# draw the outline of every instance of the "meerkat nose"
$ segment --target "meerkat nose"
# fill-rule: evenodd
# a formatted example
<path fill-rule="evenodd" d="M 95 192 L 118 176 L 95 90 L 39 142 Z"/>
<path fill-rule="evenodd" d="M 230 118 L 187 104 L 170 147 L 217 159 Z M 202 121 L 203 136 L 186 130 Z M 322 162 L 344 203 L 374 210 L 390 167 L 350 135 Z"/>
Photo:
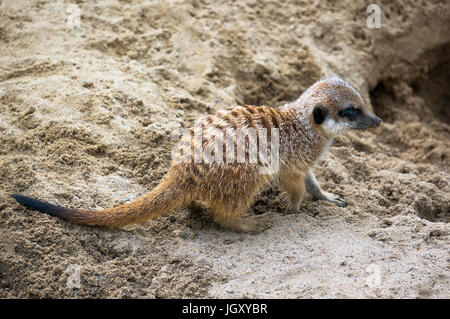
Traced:
<path fill-rule="evenodd" d="M 380 125 L 382 121 L 381 118 L 377 117 L 379 116 L 374 115 L 372 119 L 375 127 L 381 126 Z"/>

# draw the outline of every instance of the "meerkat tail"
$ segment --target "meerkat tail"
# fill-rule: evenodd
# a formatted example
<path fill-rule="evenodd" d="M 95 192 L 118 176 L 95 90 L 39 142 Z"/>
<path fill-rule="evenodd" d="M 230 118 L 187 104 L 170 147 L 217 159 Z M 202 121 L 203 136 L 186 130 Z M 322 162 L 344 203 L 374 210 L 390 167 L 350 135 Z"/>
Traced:
<path fill-rule="evenodd" d="M 107 226 L 116 227 L 156 218 L 164 214 L 169 213 L 183 206 L 184 202 L 183 192 L 177 185 L 166 178 L 150 192 L 134 201 L 116 207 L 98 211 L 80 210 L 68 208 L 51 204 L 37 199 L 22 195 L 16 194 L 10 195 L 20 204 L 30 209 L 35 210 L 78 224 L 94 226 Z"/>

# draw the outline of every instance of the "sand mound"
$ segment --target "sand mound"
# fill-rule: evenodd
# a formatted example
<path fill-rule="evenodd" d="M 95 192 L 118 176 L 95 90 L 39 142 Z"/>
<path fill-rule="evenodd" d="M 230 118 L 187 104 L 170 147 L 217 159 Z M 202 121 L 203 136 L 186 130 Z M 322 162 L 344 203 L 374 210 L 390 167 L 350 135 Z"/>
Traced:
<path fill-rule="evenodd" d="M 0 259 L 0 297 L 288 297 L 450 297 L 449 261 L 450 203 L 449 171 L 450 157 L 450 109 L 448 88 L 450 81 L 450 4 L 410 1 L 397 4 L 382 0 L 381 28 L 368 29 L 366 3 L 359 1 L 349 4 L 302 1 L 291 3 L 253 0 L 230 3 L 226 1 L 80 1 L 70 2 L 0 0 Z M 186 210 L 152 221 L 115 230 L 77 226 L 19 207 L 7 194 L 22 193 L 70 207 L 99 208 L 112 206 L 137 197 L 154 187 L 170 166 L 171 132 L 190 125 L 199 115 L 243 103 L 277 105 L 294 99 L 322 75 L 338 74 L 358 86 L 384 123 L 375 130 L 342 134 L 337 138 L 327 158 L 317 167 L 318 178 L 324 188 L 343 196 L 350 205 L 344 208 L 306 198 L 299 215 L 285 215 L 286 198 L 275 185 L 264 191 L 253 206 L 253 213 L 274 212 L 274 227 L 257 236 L 235 234 L 218 229 L 207 214 L 191 214 Z"/>

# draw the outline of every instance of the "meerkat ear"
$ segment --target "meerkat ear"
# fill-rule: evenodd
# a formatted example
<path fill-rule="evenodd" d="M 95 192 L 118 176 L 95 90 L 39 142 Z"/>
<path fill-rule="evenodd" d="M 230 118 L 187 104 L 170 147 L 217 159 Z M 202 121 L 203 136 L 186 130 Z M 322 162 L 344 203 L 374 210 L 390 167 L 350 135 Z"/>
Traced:
<path fill-rule="evenodd" d="M 320 125 L 321 124 L 324 122 L 325 118 L 328 113 L 328 110 L 322 106 L 318 106 L 314 108 L 313 113 L 315 123 Z"/>

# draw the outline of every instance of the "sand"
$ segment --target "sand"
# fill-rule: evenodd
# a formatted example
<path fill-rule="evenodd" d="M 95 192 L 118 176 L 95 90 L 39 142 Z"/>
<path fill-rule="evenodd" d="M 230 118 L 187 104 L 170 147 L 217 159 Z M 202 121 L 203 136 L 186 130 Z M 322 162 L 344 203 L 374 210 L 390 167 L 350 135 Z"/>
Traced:
<path fill-rule="evenodd" d="M 450 189 L 449 185 L 450 141 L 450 2 L 380 1 L 381 28 L 367 28 L 367 2 L 279 1 L 40 1 L 0 0 L 0 298 L 172 298 L 177 297 L 226 298 L 450 298 Z M 359 87 L 371 108 L 384 120 L 381 127 L 371 130 L 345 133 L 337 137 L 326 158 L 317 165 L 317 176 L 324 189 L 342 195 L 349 204 L 345 209 L 306 196 L 299 214 L 286 214 L 286 196 L 273 184 L 257 198 L 250 214 L 272 213 L 274 227 L 258 235 L 237 234 L 218 228 L 206 212 L 193 214 L 184 209 L 152 221 L 115 230 L 74 225 L 18 206 L 7 194 L 21 193 L 69 207 L 100 209 L 134 199 L 156 186 L 169 167 L 174 130 L 190 126 L 198 116 L 237 104 L 281 105 L 298 97 L 307 87 L 321 77 L 335 73 Z"/>

